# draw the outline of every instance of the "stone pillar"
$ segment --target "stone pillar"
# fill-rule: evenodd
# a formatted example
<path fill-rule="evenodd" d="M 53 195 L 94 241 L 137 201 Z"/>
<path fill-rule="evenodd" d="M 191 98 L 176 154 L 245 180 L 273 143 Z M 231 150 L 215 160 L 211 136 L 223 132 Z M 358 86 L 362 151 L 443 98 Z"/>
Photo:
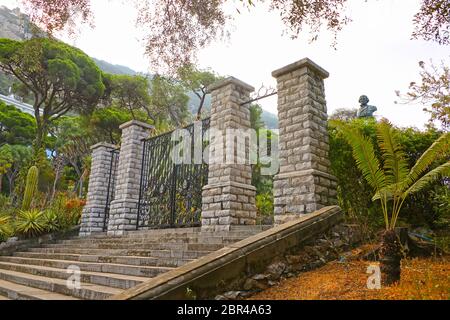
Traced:
<path fill-rule="evenodd" d="M 275 223 L 280 224 L 300 215 L 310 213 L 323 207 L 336 203 L 336 178 L 330 174 L 329 147 L 329 138 L 327 128 L 327 110 L 324 89 L 324 80 L 328 77 L 329 73 L 307 58 L 305 58 L 275 71 L 271 74 L 276 78 L 278 86 L 279 147 L 280 173 L 275 176 L 274 187 Z"/>
<path fill-rule="evenodd" d="M 254 225 L 256 221 L 256 211 L 255 200 L 256 188 L 251 185 L 252 172 L 249 157 L 250 146 L 255 143 L 251 130 L 249 105 L 240 105 L 244 102 L 249 100 L 250 94 L 254 88 L 232 76 L 213 85 L 208 89 L 211 93 L 211 115 L 209 157 L 209 171 L 208 184 L 203 188 L 202 203 L 202 230 L 228 231 L 235 225 Z"/>
<path fill-rule="evenodd" d="M 99 143 L 91 147 L 92 153 L 92 161 L 89 182 L 86 207 L 84 207 L 81 220 L 80 236 L 87 236 L 95 232 L 102 232 L 104 229 L 105 217 L 105 213 L 107 202 L 108 183 L 110 176 L 110 170 L 112 158 L 112 151 L 118 148 L 114 145 L 103 143 Z"/>
<path fill-rule="evenodd" d="M 136 230 L 137 222 L 138 208 L 143 150 L 143 140 L 149 136 L 149 130 L 153 129 L 154 126 L 134 120 L 120 126 L 122 133 L 120 153 L 117 174 L 115 190 L 115 197 L 110 206 L 110 214 L 108 228 L 108 235 L 121 235 L 130 230 Z"/>

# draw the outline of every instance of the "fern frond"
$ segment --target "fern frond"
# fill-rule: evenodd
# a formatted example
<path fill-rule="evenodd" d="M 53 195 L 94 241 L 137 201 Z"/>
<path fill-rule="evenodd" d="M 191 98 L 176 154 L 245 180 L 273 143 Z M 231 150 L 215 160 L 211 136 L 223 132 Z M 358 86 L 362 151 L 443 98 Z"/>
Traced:
<path fill-rule="evenodd" d="M 403 190 L 406 190 L 412 186 L 427 169 L 431 164 L 437 160 L 442 159 L 450 155 L 450 132 L 444 134 L 435 141 L 430 148 L 425 151 L 419 159 L 411 170 L 403 186 Z"/>
<path fill-rule="evenodd" d="M 427 185 L 433 182 L 442 177 L 449 176 L 450 176 L 450 161 L 432 170 L 426 174 L 414 183 L 409 189 L 405 191 L 405 197 L 410 194 L 417 192 L 421 190 Z"/>
<path fill-rule="evenodd" d="M 362 172 L 364 177 L 371 187 L 375 189 L 376 193 L 386 187 L 386 179 L 383 170 L 381 169 L 379 161 L 375 154 L 373 145 L 371 141 L 357 130 L 340 125 L 340 129 L 346 139 L 351 146 L 356 163 L 358 167 Z"/>
<path fill-rule="evenodd" d="M 398 135 L 390 123 L 386 120 L 379 122 L 377 129 L 377 136 L 379 145 L 383 155 L 384 165 L 384 169 L 386 176 L 386 182 L 395 188 L 399 183 L 404 181 L 408 175 L 409 171 L 408 165 L 405 154 L 397 141 L 397 137 Z"/>

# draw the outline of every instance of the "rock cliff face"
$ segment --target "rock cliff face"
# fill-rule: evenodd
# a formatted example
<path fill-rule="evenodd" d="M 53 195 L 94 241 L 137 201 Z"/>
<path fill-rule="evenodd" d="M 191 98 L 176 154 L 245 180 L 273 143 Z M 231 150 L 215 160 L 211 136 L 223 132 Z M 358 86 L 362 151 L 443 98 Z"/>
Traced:
<path fill-rule="evenodd" d="M 21 40 L 31 37 L 30 23 L 29 18 L 18 9 L 11 10 L 4 6 L 0 6 L 0 38 L 8 38 L 16 40 Z"/>

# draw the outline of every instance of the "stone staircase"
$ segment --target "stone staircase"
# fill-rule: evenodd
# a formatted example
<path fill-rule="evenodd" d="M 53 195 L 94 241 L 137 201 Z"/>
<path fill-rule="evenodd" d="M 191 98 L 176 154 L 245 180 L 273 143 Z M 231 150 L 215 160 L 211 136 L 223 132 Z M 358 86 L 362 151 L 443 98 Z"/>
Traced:
<path fill-rule="evenodd" d="M 0 256 L 0 300 L 16 299 L 27 300 L 75 300 L 80 299 L 103 300 L 120 293 L 124 290 L 135 286 L 160 274 L 171 270 L 226 246 L 261 232 L 268 228 L 260 226 L 239 227 L 228 232 L 201 232 L 199 228 L 153 230 L 133 232 L 121 237 L 115 237 L 99 234 L 85 238 L 76 237 L 71 239 L 53 242 L 30 248 L 25 251 L 16 252 L 11 256 Z M 81 270 L 79 289 L 72 289 L 67 286 L 67 280 L 72 274 L 67 270 L 76 266 Z"/>

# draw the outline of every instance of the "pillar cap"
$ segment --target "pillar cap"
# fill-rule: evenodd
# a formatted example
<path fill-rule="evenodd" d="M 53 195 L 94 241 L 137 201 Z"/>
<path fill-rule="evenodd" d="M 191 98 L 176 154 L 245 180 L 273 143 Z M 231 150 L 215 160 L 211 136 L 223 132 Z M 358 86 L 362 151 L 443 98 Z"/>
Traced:
<path fill-rule="evenodd" d="M 256 89 L 254 87 L 234 77 L 229 77 L 227 78 L 216 82 L 209 86 L 207 89 L 208 92 L 211 92 L 227 85 L 232 84 L 239 86 L 246 90 L 250 92 L 252 92 Z"/>
<path fill-rule="evenodd" d="M 103 142 L 99 142 L 101 143 L 98 143 L 90 147 L 91 150 L 94 150 L 98 148 L 104 147 L 108 149 L 115 149 L 119 148 L 115 145 L 109 143 Z"/>
<path fill-rule="evenodd" d="M 325 79 L 329 77 L 329 72 L 328 72 L 317 64 L 308 58 L 304 58 L 302 59 L 297 61 L 284 67 L 283 67 L 272 72 L 272 76 L 276 78 L 288 73 L 304 67 L 307 67 L 312 70 L 316 73 L 323 79 Z"/>
<path fill-rule="evenodd" d="M 147 123 L 142 122 L 137 120 L 132 120 L 130 121 L 125 123 L 119 126 L 121 127 L 118 127 L 122 130 L 123 130 L 131 126 L 136 126 L 140 127 L 144 129 L 154 129 L 154 126 Z"/>

